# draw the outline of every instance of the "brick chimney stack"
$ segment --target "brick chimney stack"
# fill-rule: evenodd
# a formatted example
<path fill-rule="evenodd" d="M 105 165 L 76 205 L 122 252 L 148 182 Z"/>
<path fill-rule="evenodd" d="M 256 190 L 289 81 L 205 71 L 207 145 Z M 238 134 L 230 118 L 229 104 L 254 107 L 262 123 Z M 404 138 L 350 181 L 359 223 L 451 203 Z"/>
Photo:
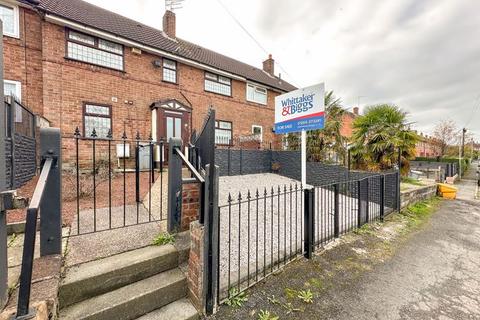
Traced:
<path fill-rule="evenodd" d="M 354 107 L 353 109 L 353 113 L 356 115 L 359 115 L 359 107 Z"/>
<path fill-rule="evenodd" d="M 171 38 L 176 38 L 176 18 L 175 13 L 169 10 L 166 10 L 164 15 L 163 18 L 163 31 Z"/>
<path fill-rule="evenodd" d="M 264 61 L 263 62 L 263 70 L 273 76 L 274 76 L 274 59 L 273 59 L 271 54 L 269 54 L 268 59 Z"/>

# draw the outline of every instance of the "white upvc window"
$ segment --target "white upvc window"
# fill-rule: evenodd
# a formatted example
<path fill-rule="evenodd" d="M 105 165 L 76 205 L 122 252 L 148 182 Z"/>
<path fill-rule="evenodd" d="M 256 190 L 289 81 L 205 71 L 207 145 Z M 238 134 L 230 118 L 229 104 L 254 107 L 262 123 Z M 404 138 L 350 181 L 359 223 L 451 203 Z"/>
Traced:
<path fill-rule="evenodd" d="M 263 127 L 259 125 L 252 125 L 252 135 L 256 137 L 258 140 L 262 142 L 263 140 Z"/>
<path fill-rule="evenodd" d="M 111 125 L 112 121 L 111 106 L 109 105 L 86 103 L 84 103 L 84 137 L 91 137 L 94 129 L 96 133 L 96 137 L 102 139 L 108 138 L 108 134 L 112 129 Z"/>
<path fill-rule="evenodd" d="M 215 143 L 221 145 L 232 145 L 232 132 L 233 134 L 232 122 L 228 121 L 216 120 L 215 123 Z"/>
<path fill-rule="evenodd" d="M 2 1 L 0 1 L 0 18 L 3 23 L 3 35 L 12 37 L 19 38 L 19 10 L 18 6 Z"/>
<path fill-rule="evenodd" d="M 267 89 L 263 87 L 248 83 L 247 82 L 246 97 L 247 101 L 249 101 L 265 105 L 267 105 Z"/>
<path fill-rule="evenodd" d="M 71 59 L 87 63 L 122 71 L 124 70 L 124 54 L 123 45 L 72 30 L 68 30 L 67 51 L 67 57 Z"/>
<path fill-rule="evenodd" d="M 221 76 L 213 73 L 206 72 L 205 75 L 205 91 L 211 92 L 227 96 L 231 96 L 231 79 L 226 77 Z"/>
<path fill-rule="evenodd" d="M 4 80 L 4 95 L 7 96 L 14 95 L 17 99 L 17 100 L 21 101 L 21 82 L 17 81 L 9 80 Z"/>
<path fill-rule="evenodd" d="M 177 83 L 177 65 L 176 61 L 171 60 L 164 58 L 163 59 L 163 81 L 174 83 Z"/>

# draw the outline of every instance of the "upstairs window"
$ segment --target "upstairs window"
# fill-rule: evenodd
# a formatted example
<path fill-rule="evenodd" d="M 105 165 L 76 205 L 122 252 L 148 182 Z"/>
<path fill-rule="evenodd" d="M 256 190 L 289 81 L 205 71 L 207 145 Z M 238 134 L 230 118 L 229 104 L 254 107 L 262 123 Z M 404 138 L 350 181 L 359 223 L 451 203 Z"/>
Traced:
<path fill-rule="evenodd" d="M 171 60 L 167 59 L 163 59 L 163 81 L 167 82 L 176 83 L 177 83 L 177 65 L 176 61 Z"/>
<path fill-rule="evenodd" d="M 123 63 L 124 59 L 123 55 L 124 50 L 122 45 L 75 31 L 69 30 L 68 33 L 67 56 L 68 58 L 96 65 L 123 71 L 124 68 Z"/>
<path fill-rule="evenodd" d="M 221 145 L 231 145 L 232 143 L 232 122 L 226 121 L 217 120 L 216 122 L 215 120 L 215 143 Z"/>
<path fill-rule="evenodd" d="M 249 101 L 261 104 L 267 105 L 267 89 L 263 87 L 258 86 L 251 84 L 247 84 L 247 88 L 246 97 L 247 101 Z"/>
<path fill-rule="evenodd" d="M 205 75 L 205 91 L 211 92 L 227 96 L 231 96 L 231 79 L 226 77 L 221 76 L 213 73 L 206 72 Z"/>
<path fill-rule="evenodd" d="M 97 138 L 103 139 L 107 138 L 108 133 L 111 128 L 111 106 L 86 103 L 84 105 L 84 137 L 91 137 L 94 128 L 95 129 Z"/>
<path fill-rule="evenodd" d="M 13 5 L 1 3 L 0 6 L 0 18 L 3 23 L 3 34 L 7 36 L 18 38 L 19 36 L 19 14 L 18 7 Z"/>

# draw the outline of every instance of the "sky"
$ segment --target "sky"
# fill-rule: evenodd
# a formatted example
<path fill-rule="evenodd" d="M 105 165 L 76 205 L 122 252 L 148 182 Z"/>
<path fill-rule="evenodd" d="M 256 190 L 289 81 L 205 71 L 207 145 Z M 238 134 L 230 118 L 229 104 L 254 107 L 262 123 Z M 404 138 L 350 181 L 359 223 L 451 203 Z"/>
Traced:
<path fill-rule="evenodd" d="M 177 22 L 177 36 L 260 68 L 268 53 L 272 54 L 276 62 L 275 72 L 298 88 L 324 82 L 327 90 L 333 90 L 347 109 L 359 105 L 361 111 L 368 105 L 383 103 L 394 103 L 408 113 L 408 120 L 414 129 L 431 134 L 436 123 L 442 120 L 452 120 L 460 127 L 465 127 L 480 141 L 480 40 L 478 42 L 480 1 L 476 0 L 306 0 L 184 0 L 181 9 L 176 10 Z M 86 0 L 92 3 L 156 28 L 161 29 L 165 7 L 163 0 Z M 231 13 L 256 40 L 252 40 L 227 12 Z"/>

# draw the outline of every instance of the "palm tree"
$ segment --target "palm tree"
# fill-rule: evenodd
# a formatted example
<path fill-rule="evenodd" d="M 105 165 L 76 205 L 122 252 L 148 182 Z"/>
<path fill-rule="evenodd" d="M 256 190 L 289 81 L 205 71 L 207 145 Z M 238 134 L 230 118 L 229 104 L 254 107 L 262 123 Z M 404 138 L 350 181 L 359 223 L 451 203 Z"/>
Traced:
<path fill-rule="evenodd" d="M 340 131 L 343 123 L 342 119 L 345 112 L 341 105 L 341 99 L 336 97 L 335 96 L 333 91 L 328 91 L 325 96 L 325 108 L 326 118 L 324 129 L 314 130 L 307 132 L 307 152 L 309 160 L 316 161 L 325 160 L 329 152 L 333 152 L 342 158 L 345 156 L 345 140 L 346 138 L 341 135 Z M 290 150 L 298 150 L 300 143 L 299 134 L 289 134 L 287 137 L 288 144 Z"/>
<path fill-rule="evenodd" d="M 353 123 L 352 149 L 351 150 L 354 161 L 359 168 L 373 170 L 385 170 L 393 168 L 398 160 L 398 150 L 401 149 L 401 156 L 402 170 L 405 174 L 409 170 L 408 160 L 415 157 L 415 146 L 419 139 L 418 135 L 414 131 L 407 129 L 406 118 L 407 114 L 394 105 L 386 104 L 380 104 L 367 107 L 364 115 L 355 119 Z"/>

